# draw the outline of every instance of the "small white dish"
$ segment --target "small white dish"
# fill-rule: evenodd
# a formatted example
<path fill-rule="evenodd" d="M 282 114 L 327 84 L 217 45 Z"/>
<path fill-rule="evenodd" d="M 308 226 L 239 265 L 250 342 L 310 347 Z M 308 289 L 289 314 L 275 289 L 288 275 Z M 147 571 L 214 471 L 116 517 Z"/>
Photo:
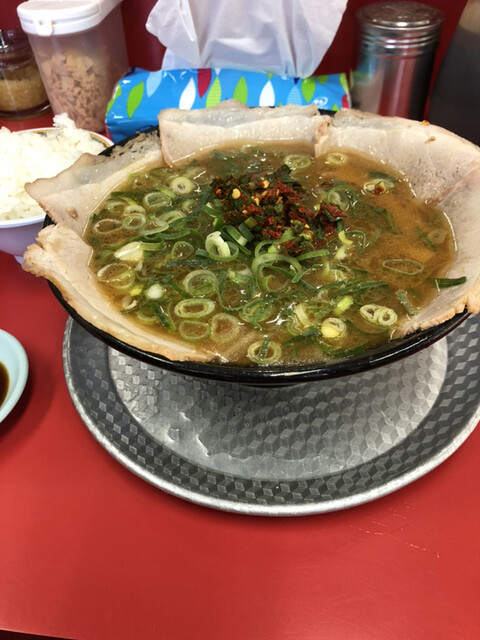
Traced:
<path fill-rule="evenodd" d="M 16 405 L 24 390 L 27 380 L 29 367 L 28 360 L 25 350 L 21 343 L 12 335 L 0 329 L 0 361 L 6 369 L 8 375 L 7 388 L 7 392 L 3 402 L 0 406 L 0 422 L 2 422 Z"/>

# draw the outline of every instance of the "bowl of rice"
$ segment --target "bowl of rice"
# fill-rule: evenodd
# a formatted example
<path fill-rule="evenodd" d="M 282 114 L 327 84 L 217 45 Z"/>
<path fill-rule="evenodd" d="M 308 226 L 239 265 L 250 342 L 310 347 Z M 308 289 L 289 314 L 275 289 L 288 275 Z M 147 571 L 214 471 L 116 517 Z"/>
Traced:
<path fill-rule="evenodd" d="M 0 158 L 0 251 L 13 255 L 19 263 L 23 261 L 23 254 L 28 246 L 33 243 L 44 222 L 45 213 L 33 198 L 26 193 L 24 185 L 39 178 L 50 178 L 72 165 L 85 152 L 96 155 L 112 145 L 111 141 L 100 134 L 77 128 L 74 122 L 64 113 L 53 117 L 53 127 L 26 130 L 14 132 L 5 127 L 0 128 L 0 147 L 9 151 Z"/>

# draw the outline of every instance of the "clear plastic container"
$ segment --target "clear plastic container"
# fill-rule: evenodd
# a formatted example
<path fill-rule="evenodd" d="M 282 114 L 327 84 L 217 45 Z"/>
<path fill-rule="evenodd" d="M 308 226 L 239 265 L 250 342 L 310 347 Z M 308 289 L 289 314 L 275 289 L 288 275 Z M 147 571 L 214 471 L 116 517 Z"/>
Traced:
<path fill-rule="evenodd" d="M 128 61 L 119 0 L 30 0 L 19 5 L 17 9 L 22 28 L 28 35 L 54 114 L 67 113 L 78 127 L 98 132 L 104 131 L 106 110 L 117 80 L 128 71 Z"/>
<path fill-rule="evenodd" d="M 49 107 L 47 95 L 27 37 L 21 29 L 0 29 L 0 117 L 7 119 L 23 119 L 37 116 Z"/>

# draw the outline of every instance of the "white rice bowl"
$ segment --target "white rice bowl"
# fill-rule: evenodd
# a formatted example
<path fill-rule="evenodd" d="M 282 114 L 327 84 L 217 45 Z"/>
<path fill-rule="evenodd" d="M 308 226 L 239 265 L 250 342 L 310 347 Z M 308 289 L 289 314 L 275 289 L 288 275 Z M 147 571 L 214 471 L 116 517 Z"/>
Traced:
<path fill-rule="evenodd" d="M 0 128 L 0 147 L 4 152 L 0 161 L 0 250 L 13 255 L 20 261 L 23 254 L 29 244 L 33 243 L 43 224 L 45 213 L 35 200 L 26 193 L 24 185 L 39 178 L 51 178 L 72 165 L 85 152 L 96 155 L 112 144 L 107 138 L 98 134 L 77 128 L 72 120 L 64 113 L 53 117 L 53 127 L 12 132 L 6 127 Z"/>

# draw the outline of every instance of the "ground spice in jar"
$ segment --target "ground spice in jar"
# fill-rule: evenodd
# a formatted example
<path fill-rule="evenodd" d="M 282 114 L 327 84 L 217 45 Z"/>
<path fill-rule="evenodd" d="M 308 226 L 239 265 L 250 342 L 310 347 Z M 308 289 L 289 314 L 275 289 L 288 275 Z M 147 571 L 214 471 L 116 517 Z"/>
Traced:
<path fill-rule="evenodd" d="M 27 37 L 20 29 L 12 29 L 4 30 L 0 29 L 0 117 L 11 119 L 20 119 L 37 115 L 49 107 L 48 98 Z"/>
<path fill-rule="evenodd" d="M 111 97 L 114 84 L 124 71 L 124 66 L 112 57 L 107 47 L 101 47 L 86 52 L 82 46 L 64 47 L 63 51 L 56 51 L 51 55 L 45 55 L 39 45 L 37 54 L 45 83 L 48 89 L 50 100 L 55 113 L 67 112 L 69 117 L 73 119 L 78 127 L 94 131 L 102 132 L 105 127 L 105 116 L 107 105 Z M 70 43 L 75 39 L 70 37 Z"/>

